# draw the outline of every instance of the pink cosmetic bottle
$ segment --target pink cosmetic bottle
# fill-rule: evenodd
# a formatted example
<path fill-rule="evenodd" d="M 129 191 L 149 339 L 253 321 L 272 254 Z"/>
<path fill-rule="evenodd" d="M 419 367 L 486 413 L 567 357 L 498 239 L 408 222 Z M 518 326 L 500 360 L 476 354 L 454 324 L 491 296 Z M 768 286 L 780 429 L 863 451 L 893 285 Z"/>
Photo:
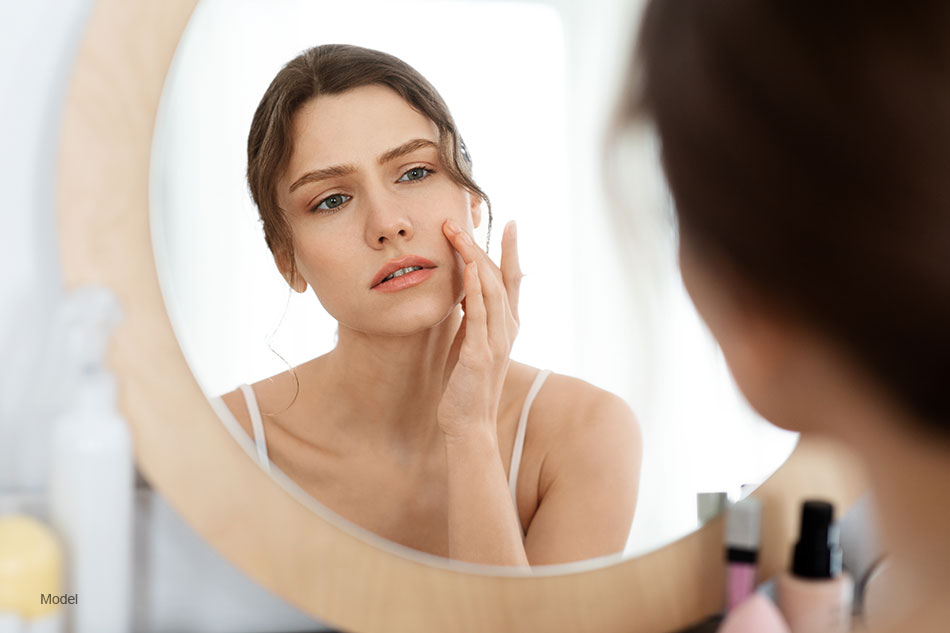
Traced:
<path fill-rule="evenodd" d="M 787 625 L 770 599 L 759 593 L 755 593 L 733 609 L 729 613 L 716 633 L 790 633 Z"/>
<path fill-rule="evenodd" d="M 761 503 L 756 498 L 747 498 L 727 507 L 725 537 L 727 573 L 726 584 L 726 610 L 731 610 L 753 593 L 756 583 L 757 560 L 759 547 Z"/>
<path fill-rule="evenodd" d="M 853 583 L 850 577 L 841 571 L 841 551 L 839 546 L 837 525 L 833 523 L 833 507 L 829 503 L 821 501 L 807 501 L 803 504 L 800 537 L 794 549 L 792 569 L 778 577 L 777 588 L 778 607 L 789 625 L 791 633 L 847 633 L 850 628 L 851 607 L 853 596 Z"/>

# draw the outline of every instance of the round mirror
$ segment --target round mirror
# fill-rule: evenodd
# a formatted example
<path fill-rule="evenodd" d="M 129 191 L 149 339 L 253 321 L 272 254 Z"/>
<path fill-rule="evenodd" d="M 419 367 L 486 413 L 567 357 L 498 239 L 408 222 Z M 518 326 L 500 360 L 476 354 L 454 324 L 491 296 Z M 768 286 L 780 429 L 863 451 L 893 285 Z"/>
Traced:
<path fill-rule="evenodd" d="M 579 379 L 624 398 L 636 416 L 642 435 L 642 452 L 630 450 L 627 486 L 616 484 L 616 504 L 637 504 L 628 540 L 620 548 L 628 555 L 649 551 L 696 529 L 698 493 L 720 491 L 735 497 L 764 480 L 789 456 L 795 437 L 760 420 L 742 401 L 712 340 L 687 299 L 676 268 L 675 237 L 656 160 L 646 134 L 626 139 L 617 158 L 624 177 L 616 180 L 629 223 L 619 232 L 603 187 L 599 150 L 617 71 L 609 66 L 594 71 L 580 62 L 592 54 L 591 30 L 557 3 L 477 3 L 452 1 L 407 3 L 232 2 L 204 0 L 198 4 L 179 45 L 163 93 L 153 142 L 150 183 L 152 235 L 163 294 L 175 331 L 193 373 L 234 437 L 257 459 L 250 416 L 238 421 L 247 404 L 235 388 L 278 380 L 299 390 L 295 368 L 336 349 L 339 326 L 310 287 L 303 293 L 292 292 L 265 243 L 259 212 L 247 190 L 247 139 L 255 109 L 278 69 L 302 51 L 317 44 L 345 42 L 393 54 L 417 69 L 443 95 L 472 158 L 474 178 L 491 199 L 495 229 L 489 253 L 499 262 L 501 229 L 508 220 L 517 220 L 519 258 L 525 274 L 519 301 L 521 327 L 511 353 L 512 360 Z M 290 428 L 264 411 L 261 438 L 275 425 L 266 467 L 287 487 L 313 507 L 324 506 L 373 531 L 378 519 L 343 501 L 323 484 L 314 484 L 314 469 L 295 465 L 289 449 L 280 450 L 278 432 Z M 598 46 L 621 52 L 630 44 L 622 38 L 634 32 L 632 16 L 614 6 L 612 20 L 630 28 L 599 32 Z M 360 484 L 393 496 L 404 482 L 392 474 Z M 528 416 L 525 449 L 530 454 L 540 420 Z M 278 400 L 283 411 L 298 393 L 285 386 Z M 487 241 L 486 221 L 474 233 L 480 244 Z M 237 417 L 218 397 L 230 392 Z M 393 539 L 413 544 L 403 528 Z M 431 528 L 421 518 L 412 533 Z M 335 155 L 346 157 L 345 137 Z M 541 408 L 546 395 L 543 386 L 537 396 Z M 521 514 L 528 530 L 531 510 Z M 358 477 L 341 469 L 339 479 Z"/>
<path fill-rule="evenodd" d="M 525 333 L 532 317 L 540 329 L 555 310 L 567 310 L 575 323 L 587 319 L 586 337 L 572 347 L 574 358 L 558 355 L 557 345 L 582 331 L 573 328 L 529 352 L 524 332 L 514 353 L 525 361 L 579 377 L 619 394 L 636 414 L 645 441 L 630 551 L 654 550 L 613 565 L 614 559 L 526 570 L 465 565 L 397 546 L 341 519 L 315 500 L 295 494 L 295 484 L 266 474 L 241 447 L 209 403 L 234 380 L 245 382 L 267 374 L 252 363 L 231 377 L 207 372 L 209 358 L 189 347 L 187 292 L 206 292 L 208 276 L 194 254 L 209 252 L 210 244 L 189 245 L 184 237 L 225 203 L 199 208 L 195 198 L 174 200 L 165 152 L 176 125 L 156 122 L 159 100 L 168 118 L 182 59 L 168 72 L 183 32 L 201 23 L 203 11 L 223 10 L 225 5 L 201 4 L 189 26 L 194 0 L 128 3 L 103 0 L 94 7 L 77 58 L 64 109 L 58 199 L 63 274 L 68 286 L 93 283 L 110 287 L 122 304 L 125 317 L 115 334 L 108 361 L 118 379 L 120 406 L 132 429 L 136 463 L 147 480 L 204 539 L 258 583 L 329 624 L 353 631 L 637 631 L 643 633 L 677 630 L 721 609 L 723 590 L 722 521 L 718 519 L 666 546 L 655 547 L 693 528 L 696 490 L 724 489 L 760 480 L 782 460 L 790 439 L 760 471 L 749 451 L 766 452 L 756 441 L 733 450 L 725 433 L 742 415 L 711 344 L 678 289 L 671 235 L 658 205 L 640 204 L 618 217 L 635 220 L 639 229 L 619 245 L 594 229 L 611 225 L 600 206 L 600 124 L 612 99 L 597 93 L 597 67 L 609 76 L 604 60 L 619 57 L 612 43 L 608 57 L 595 44 L 608 32 L 629 32 L 626 20 L 576 3 L 543 13 L 563 30 L 565 130 L 546 130 L 568 139 L 569 216 L 580 215 L 564 243 L 595 245 L 576 258 L 603 276 L 583 277 L 572 302 L 556 295 L 556 308 L 523 312 Z M 767 578 L 785 567 L 801 500 L 818 494 L 845 509 L 865 489 L 861 470 L 843 447 L 804 437 L 778 471 L 752 493 L 764 502 L 759 574 Z M 278 3 L 234 3 L 212 31 L 231 34 L 230 51 L 252 47 L 262 32 L 292 33 L 306 14 L 256 19 L 260 33 L 243 41 L 231 30 L 245 11 Z M 440 85 L 472 146 L 477 176 L 486 189 L 502 187 L 489 179 L 491 142 L 477 140 L 450 87 Z M 636 269 L 637 281 L 604 282 L 629 250 L 658 253 L 651 267 Z M 241 175 L 230 173 L 219 192 L 238 207 L 233 222 L 252 228 Z M 559 227 L 528 219 L 497 196 L 499 218 L 518 217 L 525 245 Z M 551 241 L 523 265 L 531 277 L 541 277 L 559 251 Z M 424 62 L 446 54 L 444 47 L 419 58 L 394 46 L 391 50 L 444 84 Z M 737 461 L 741 455 L 749 471 L 711 470 L 707 466 Z M 595 302 L 625 289 L 631 287 L 632 299 L 607 304 Z M 245 70 L 217 56 L 222 73 L 243 77 Z M 754 419 L 739 436 L 751 440 L 765 427 Z M 636 194 L 649 195 L 648 177 L 628 182 Z M 677 384 L 689 376 L 710 378 L 702 389 Z M 469 6 L 448 2 L 412 5 L 420 10 Z M 214 155 L 215 148 L 201 143 L 187 159 Z M 194 168 L 186 179 L 210 183 L 215 178 Z M 293 354 L 280 339 L 282 325 L 271 344 L 282 354 Z M 541 180 L 524 187 L 568 187 L 567 183 Z M 221 118 L 229 103 L 219 93 L 213 100 Z M 243 141 L 220 141 L 240 154 Z M 293 311 L 309 309 L 292 303 L 285 319 L 294 321 Z M 177 286 L 188 273 L 199 285 Z M 264 346 L 274 325 L 265 317 Z M 316 42 L 310 36 L 287 55 Z M 497 4 L 533 11 L 538 5 Z M 521 120 L 515 139 L 533 122 Z M 323 350 L 315 346 L 291 363 Z M 385 42 L 352 41 L 385 49 Z M 633 143 L 632 161 L 645 145 Z M 234 165 L 229 149 L 220 160 Z"/>

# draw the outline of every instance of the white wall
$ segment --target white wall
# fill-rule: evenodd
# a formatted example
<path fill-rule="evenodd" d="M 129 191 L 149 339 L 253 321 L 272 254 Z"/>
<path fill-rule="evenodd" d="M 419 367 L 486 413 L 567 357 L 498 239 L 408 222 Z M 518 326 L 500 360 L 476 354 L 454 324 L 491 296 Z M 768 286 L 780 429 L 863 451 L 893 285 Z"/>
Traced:
<path fill-rule="evenodd" d="M 37 0 L 0 2 L 0 128 L 3 150 L 0 159 L 0 224 L 0 352 L 0 488 L 40 489 L 45 483 L 46 441 L 50 409 L 45 405 L 56 398 L 57 384 L 43 384 L 44 345 L 52 314 L 63 293 L 55 221 L 56 163 L 62 105 L 74 54 L 91 0 Z"/>

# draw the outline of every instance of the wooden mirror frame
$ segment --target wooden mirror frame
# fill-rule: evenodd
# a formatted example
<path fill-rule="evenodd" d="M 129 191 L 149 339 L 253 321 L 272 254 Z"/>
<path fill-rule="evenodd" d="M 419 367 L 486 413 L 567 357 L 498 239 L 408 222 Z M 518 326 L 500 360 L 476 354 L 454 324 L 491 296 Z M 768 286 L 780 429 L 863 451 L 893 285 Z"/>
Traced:
<path fill-rule="evenodd" d="M 694 533 L 646 555 L 612 564 L 602 560 L 563 567 L 514 573 L 497 568 L 479 568 L 483 573 L 375 544 L 299 503 L 249 459 L 215 414 L 188 367 L 166 314 L 153 257 L 149 216 L 149 169 L 152 133 L 165 78 L 178 42 L 198 0 L 99 0 L 91 13 L 66 99 L 58 180 L 58 205 L 62 263 L 67 286 L 95 283 L 111 288 L 124 308 L 124 320 L 113 338 L 109 361 L 120 382 L 120 405 L 132 428 L 137 466 L 149 482 L 208 543 L 250 577 L 279 596 L 330 625 L 356 632 L 516 631 L 656 633 L 678 629 L 721 610 L 724 589 L 723 522 L 720 517 Z M 798 508 L 802 498 L 820 496 L 845 509 L 866 489 L 865 478 L 854 457 L 841 446 L 810 438 L 801 440 L 788 461 L 753 494 L 764 501 L 760 577 L 770 577 L 785 567 L 797 528 Z"/>

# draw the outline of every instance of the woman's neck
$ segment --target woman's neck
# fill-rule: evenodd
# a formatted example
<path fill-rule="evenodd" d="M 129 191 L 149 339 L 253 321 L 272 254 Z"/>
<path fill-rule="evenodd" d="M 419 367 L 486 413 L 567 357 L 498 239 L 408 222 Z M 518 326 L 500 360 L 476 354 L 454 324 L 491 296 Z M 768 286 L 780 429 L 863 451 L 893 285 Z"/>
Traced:
<path fill-rule="evenodd" d="M 332 395 L 333 419 L 340 421 L 341 431 L 364 438 L 375 438 L 393 445 L 411 446 L 415 445 L 428 446 L 442 439 L 437 424 L 436 413 L 442 394 L 448 356 L 462 319 L 461 309 L 457 308 L 450 316 L 434 327 L 407 336 L 388 336 L 370 335 L 340 326 L 337 347 L 323 358 L 317 379 L 321 381 L 321 392 Z"/>

